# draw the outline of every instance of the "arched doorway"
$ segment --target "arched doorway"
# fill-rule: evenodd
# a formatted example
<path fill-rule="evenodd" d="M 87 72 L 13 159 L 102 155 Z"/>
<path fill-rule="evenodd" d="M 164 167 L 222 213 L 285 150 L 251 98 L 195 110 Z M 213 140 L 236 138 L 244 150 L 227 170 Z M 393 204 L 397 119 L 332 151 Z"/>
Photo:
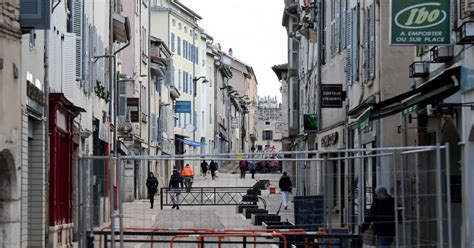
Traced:
<path fill-rule="evenodd" d="M 19 206 L 15 206 L 18 202 L 15 195 L 17 185 L 16 180 L 14 160 L 10 151 L 6 149 L 0 152 L 0 247 L 16 247 L 19 243 L 20 236 L 18 234 L 20 230 L 20 212 L 17 210 Z"/>

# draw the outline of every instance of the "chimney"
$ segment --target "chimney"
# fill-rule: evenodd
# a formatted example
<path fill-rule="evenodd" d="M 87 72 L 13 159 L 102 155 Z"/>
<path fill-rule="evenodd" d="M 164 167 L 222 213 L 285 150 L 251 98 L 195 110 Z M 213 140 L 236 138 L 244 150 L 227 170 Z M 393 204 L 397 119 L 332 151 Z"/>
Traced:
<path fill-rule="evenodd" d="M 233 52 L 232 48 L 229 48 L 228 52 L 230 56 L 233 56 Z"/>

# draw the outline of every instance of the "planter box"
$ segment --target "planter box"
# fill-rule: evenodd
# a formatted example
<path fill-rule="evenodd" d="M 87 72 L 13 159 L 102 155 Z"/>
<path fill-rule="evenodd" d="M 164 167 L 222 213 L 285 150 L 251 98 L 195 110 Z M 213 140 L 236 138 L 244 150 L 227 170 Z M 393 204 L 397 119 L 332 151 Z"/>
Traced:
<path fill-rule="evenodd" d="M 270 184 L 270 181 L 268 180 L 259 180 L 254 186 L 254 188 L 264 190 L 262 189 L 266 189 Z"/>
<path fill-rule="evenodd" d="M 252 189 L 248 189 L 247 191 L 247 195 L 261 195 L 261 190 L 259 189 L 254 188 Z"/>
<path fill-rule="evenodd" d="M 262 225 L 262 222 L 267 221 L 280 221 L 281 219 L 282 218 L 278 215 L 274 214 L 254 213 L 252 214 L 251 215 L 251 223 L 254 225 Z"/>
<path fill-rule="evenodd" d="M 250 205 L 237 205 L 236 208 L 236 213 L 243 213 L 243 210 L 249 208 L 257 209 L 259 207 L 256 205 L 252 205 L 248 204 Z"/>
<path fill-rule="evenodd" d="M 264 221 L 263 223 L 262 221 L 262 226 L 266 229 L 296 229 L 299 227 L 297 227 L 291 222 L 272 221 Z"/>
<path fill-rule="evenodd" d="M 245 208 L 243 209 L 243 213 L 246 218 L 246 219 L 250 219 L 251 218 L 251 214 L 260 213 L 268 214 L 268 210 L 263 209 Z"/>

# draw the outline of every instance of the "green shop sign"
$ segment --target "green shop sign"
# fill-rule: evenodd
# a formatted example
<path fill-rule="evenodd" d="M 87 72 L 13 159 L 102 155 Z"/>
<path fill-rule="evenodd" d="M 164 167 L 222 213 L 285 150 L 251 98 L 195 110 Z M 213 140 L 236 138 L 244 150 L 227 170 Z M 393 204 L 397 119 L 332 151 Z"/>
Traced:
<path fill-rule="evenodd" d="M 432 45 L 449 44 L 451 31 L 450 26 L 450 0 L 391 0 L 391 16 L 390 45 Z"/>

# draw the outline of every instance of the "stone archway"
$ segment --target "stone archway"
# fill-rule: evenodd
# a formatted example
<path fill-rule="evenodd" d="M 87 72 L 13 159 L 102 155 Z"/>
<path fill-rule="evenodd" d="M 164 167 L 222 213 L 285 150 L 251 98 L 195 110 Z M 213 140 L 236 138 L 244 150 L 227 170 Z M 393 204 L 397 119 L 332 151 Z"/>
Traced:
<path fill-rule="evenodd" d="M 0 152 L 0 247 L 16 247 L 19 243 L 20 235 L 18 234 L 20 225 L 19 220 L 20 216 L 20 212 L 16 205 L 17 201 L 15 195 L 17 184 L 16 180 L 14 159 L 10 151 L 6 149 Z"/>

